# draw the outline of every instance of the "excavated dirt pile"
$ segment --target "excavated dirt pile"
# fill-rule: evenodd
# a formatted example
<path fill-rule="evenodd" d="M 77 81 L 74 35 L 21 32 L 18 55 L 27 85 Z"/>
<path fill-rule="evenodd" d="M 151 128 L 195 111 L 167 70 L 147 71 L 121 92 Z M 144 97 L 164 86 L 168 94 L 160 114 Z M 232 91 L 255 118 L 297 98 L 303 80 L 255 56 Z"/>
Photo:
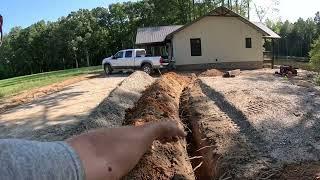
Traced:
<path fill-rule="evenodd" d="M 152 122 L 168 120 L 176 121 L 179 125 L 183 126 L 183 125 L 179 117 L 179 107 L 180 97 L 184 89 L 190 81 L 190 79 L 186 77 L 180 76 L 174 73 L 167 73 L 158 80 L 145 91 L 140 99 L 136 104 L 134 108 L 128 110 L 126 114 L 126 120 L 125 125 L 133 125 L 138 126 L 148 122 Z M 180 140 L 176 142 L 163 144 L 158 141 L 154 142 L 151 149 L 144 156 L 140 162 L 132 172 L 126 177 L 123 179 L 146 179 L 150 180 L 152 179 L 156 180 L 179 179 L 195 179 L 192 167 L 188 158 L 186 148 L 187 144 L 185 140 Z"/>
<path fill-rule="evenodd" d="M 198 76 L 203 77 L 210 77 L 223 76 L 224 74 L 224 72 L 217 69 L 210 69 L 208 70 L 203 72 Z"/>

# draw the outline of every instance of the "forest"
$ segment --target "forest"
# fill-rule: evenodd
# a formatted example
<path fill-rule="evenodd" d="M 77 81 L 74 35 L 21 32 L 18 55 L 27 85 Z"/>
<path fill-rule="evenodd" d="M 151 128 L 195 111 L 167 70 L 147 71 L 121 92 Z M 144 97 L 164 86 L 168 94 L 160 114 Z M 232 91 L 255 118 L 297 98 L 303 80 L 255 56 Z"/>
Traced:
<path fill-rule="evenodd" d="M 12 28 L 10 32 L 4 35 L 3 43 L 0 49 L 0 79 L 51 71 L 97 65 L 101 64 L 102 59 L 116 52 L 121 49 L 134 47 L 136 31 L 138 27 L 158 26 L 167 25 L 183 25 L 207 13 L 217 7 L 221 6 L 225 6 L 246 18 L 250 17 L 249 8 L 256 8 L 251 0 L 173 0 L 169 1 L 159 0 L 143 0 L 135 2 L 128 2 L 111 4 L 106 8 L 102 7 L 98 7 L 91 10 L 85 9 L 81 9 L 66 16 L 60 18 L 55 22 L 50 22 L 40 21 L 26 28 L 16 27 Z M 266 24 L 279 34 L 283 38 L 276 42 L 276 50 L 278 55 L 285 56 L 293 56 L 306 57 L 311 56 L 311 59 L 317 59 L 318 53 L 315 49 L 320 47 L 318 38 L 320 33 L 320 14 L 318 13 L 306 20 L 300 19 L 296 22 L 263 20 Z M 263 9 L 257 9 L 257 14 L 261 16 L 264 12 Z"/>

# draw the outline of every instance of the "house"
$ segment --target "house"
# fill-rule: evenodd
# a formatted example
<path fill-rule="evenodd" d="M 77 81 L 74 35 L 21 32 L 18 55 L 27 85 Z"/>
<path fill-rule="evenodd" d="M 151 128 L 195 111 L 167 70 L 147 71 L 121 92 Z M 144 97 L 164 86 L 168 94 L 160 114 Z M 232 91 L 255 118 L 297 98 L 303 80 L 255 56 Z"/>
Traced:
<path fill-rule="evenodd" d="M 201 69 L 214 68 L 231 69 L 235 68 L 250 69 L 262 68 L 264 61 L 264 44 L 266 39 L 277 39 L 281 37 L 261 23 L 252 22 L 227 8 L 223 7 L 219 7 L 211 12 L 197 19 L 190 23 L 183 26 L 182 25 L 140 28 L 137 30 L 136 43 L 137 47 L 146 49 L 148 54 L 166 56 L 170 59 L 175 60 L 175 64 L 178 69 Z"/>

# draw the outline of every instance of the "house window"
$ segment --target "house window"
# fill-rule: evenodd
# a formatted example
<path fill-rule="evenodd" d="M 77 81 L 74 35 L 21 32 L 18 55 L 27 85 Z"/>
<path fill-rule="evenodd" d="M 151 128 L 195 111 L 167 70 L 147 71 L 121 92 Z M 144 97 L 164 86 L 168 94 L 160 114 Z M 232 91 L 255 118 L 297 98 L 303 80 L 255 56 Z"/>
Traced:
<path fill-rule="evenodd" d="M 249 38 L 244 39 L 246 40 L 246 48 L 252 48 L 252 40 L 253 39 Z"/>
<path fill-rule="evenodd" d="M 190 39 L 191 49 L 191 56 L 202 56 L 201 45 L 201 39 L 199 38 L 195 39 Z"/>

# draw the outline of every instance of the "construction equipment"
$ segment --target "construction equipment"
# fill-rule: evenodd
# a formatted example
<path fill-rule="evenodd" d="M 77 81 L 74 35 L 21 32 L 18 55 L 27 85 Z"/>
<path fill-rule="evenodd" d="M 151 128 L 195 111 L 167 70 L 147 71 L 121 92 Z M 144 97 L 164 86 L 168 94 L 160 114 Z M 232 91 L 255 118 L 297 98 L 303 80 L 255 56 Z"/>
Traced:
<path fill-rule="evenodd" d="M 237 70 L 233 70 L 225 72 L 226 73 L 222 76 L 225 78 L 233 78 L 239 75 L 240 75 L 241 71 L 240 69 L 235 69 Z"/>
<path fill-rule="evenodd" d="M 289 77 L 296 76 L 298 75 L 297 69 L 292 67 L 293 66 L 280 66 L 280 72 L 277 71 L 277 72 L 274 73 L 281 76 L 283 76 Z"/>

